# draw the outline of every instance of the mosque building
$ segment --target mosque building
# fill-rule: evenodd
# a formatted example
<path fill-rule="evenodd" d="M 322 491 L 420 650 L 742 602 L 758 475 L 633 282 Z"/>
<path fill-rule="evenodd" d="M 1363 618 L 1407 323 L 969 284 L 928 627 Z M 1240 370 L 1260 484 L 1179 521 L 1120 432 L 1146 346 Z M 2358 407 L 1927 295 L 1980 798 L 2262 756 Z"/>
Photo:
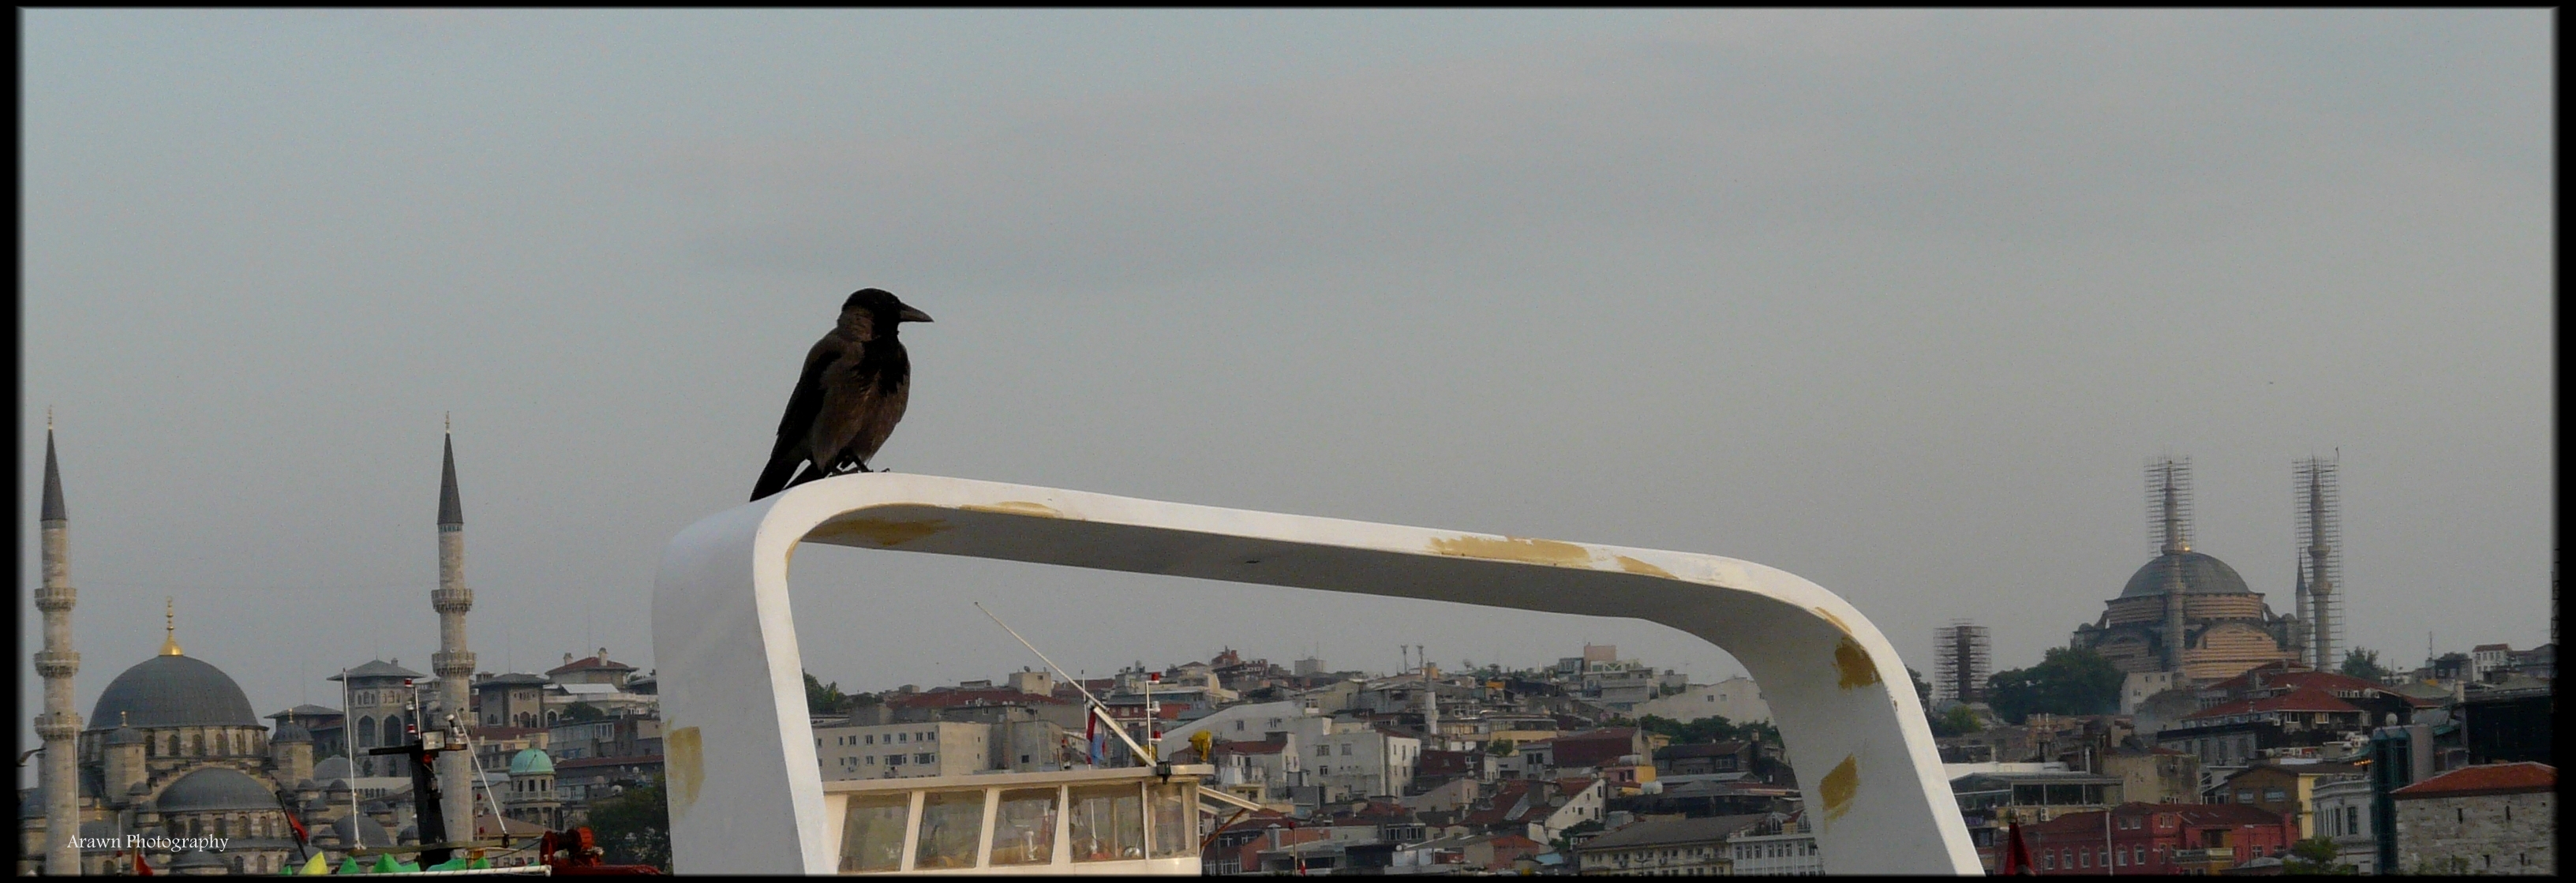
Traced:
<path fill-rule="evenodd" d="M 2093 624 L 2076 627 L 2070 646 L 2094 649 L 2131 676 L 2162 676 L 2162 686 L 2175 687 L 2217 682 L 2269 663 L 2287 661 L 2300 664 L 2306 631 L 2299 616 L 2276 614 L 2233 568 L 2214 556 L 2192 549 L 2190 534 L 2189 460 L 2167 460 L 2148 467 L 2148 487 L 2153 529 L 2160 539 L 2157 556 L 2136 571 Z"/>
<path fill-rule="evenodd" d="M 136 850 L 124 845 L 128 836 L 144 837 L 139 857 L 156 871 L 217 874 L 276 873 L 309 857 L 289 826 L 289 812 L 308 830 L 311 848 L 336 866 L 351 848 L 417 844 L 410 779 L 394 757 L 366 756 L 366 747 L 407 742 L 408 682 L 416 682 L 424 717 L 442 712 L 440 697 L 462 694 L 462 685 L 437 692 L 435 680 L 382 661 L 347 671 L 357 731 L 317 741 L 332 754 L 317 761 L 314 725 L 345 726 L 348 718 L 337 710 L 307 705 L 276 713 L 274 729 L 263 723 L 237 682 L 214 664 L 186 655 L 176 637 L 175 613 L 165 608 L 165 640 L 159 654 L 123 670 L 103 689 L 85 723 L 67 709 L 78 656 L 69 651 L 71 592 L 65 555 L 68 527 L 49 425 L 42 524 L 45 585 L 36 595 L 49 623 L 47 649 L 35 656 L 47 687 L 48 711 L 36 719 L 48 756 L 37 788 L 20 791 L 20 873 L 133 873 Z M 456 571 L 462 555 L 452 444 L 447 452 L 440 519 L 442 580 L 433 602 L 442 619 L 442 650 L 433 665 L 444 673 L 472 662 L 463 645 L 462 613 L 470 600 Z M 505 771 L 486 770 L 481 787 L 458 787 L 453 806 L 497 804 L 488 794 L 508 793 L 512 817 L 551 824 L 561 807 L 533 790 L 539 779 L 551 784 L 553 770 L 543 751 L 527 751 Z M 153 846 L 159 838 L 224 838 L 221 852 Z M 480 827 L 528 834 L 535 825 L 493 824 L 488 811 L 448 818 L 473 818 Z M 346 753 L 352 744 L 361 761 L 354 767 Z"/>

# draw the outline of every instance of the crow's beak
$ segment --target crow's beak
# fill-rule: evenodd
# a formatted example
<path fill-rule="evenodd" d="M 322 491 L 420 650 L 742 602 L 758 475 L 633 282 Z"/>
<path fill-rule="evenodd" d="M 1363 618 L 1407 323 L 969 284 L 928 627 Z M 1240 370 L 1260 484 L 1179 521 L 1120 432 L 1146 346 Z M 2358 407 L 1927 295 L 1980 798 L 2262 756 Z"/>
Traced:
<path fill-rule="evenodd" d="M 929 315 L 909 306 L 904 306 L 898 314 L 898 321 L 921 322 L 930 322 L 934 321 Z"/>

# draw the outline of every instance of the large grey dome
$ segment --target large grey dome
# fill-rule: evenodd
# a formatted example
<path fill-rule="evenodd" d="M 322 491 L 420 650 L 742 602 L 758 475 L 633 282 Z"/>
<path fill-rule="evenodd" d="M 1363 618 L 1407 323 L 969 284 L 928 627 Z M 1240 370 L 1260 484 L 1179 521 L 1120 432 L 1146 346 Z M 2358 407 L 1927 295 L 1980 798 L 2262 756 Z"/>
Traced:
<path fill-rule="evenodd" d="M 362 847 L 392 846 L 396 845 L 383 826 L 369 817 L 344 815 L 330 824 L 326 830 L 330 831 L 343 846 L 353 844 Z M 352 835 L 353 827 L 357 833 Z"/>
<path fill-rule="evenodd" d="M 102 729 L 122 724 L 143 728 L 183 726 L 263 726 L 236 682 L 213 665 L 184 655 L 160 655 L 127 669 L 110 682 L 100 696 L 89 719 Z"/>
<path fill-rule="evenodd" d="M 2121 594 L 2120 598 L 2151 597 L 2165 594 L 2168 568 L 2179 567 L 2185 592 L 2208 594 L 2250 594 L 2251 590 L 2237 572 L 2220 560 L 2199 552 L 2184 551 L 2159 556 L 2142 567 L 2130 578 Z"/>
<path fill-rule="evenodd" d="M 183 777 L 163 791 L 157 803 L 157 809 L 163 813 L 241 809 L 277 809 L 279 805 L 273 792 L 248 775 L 228 767 L 206 767 Z"/>

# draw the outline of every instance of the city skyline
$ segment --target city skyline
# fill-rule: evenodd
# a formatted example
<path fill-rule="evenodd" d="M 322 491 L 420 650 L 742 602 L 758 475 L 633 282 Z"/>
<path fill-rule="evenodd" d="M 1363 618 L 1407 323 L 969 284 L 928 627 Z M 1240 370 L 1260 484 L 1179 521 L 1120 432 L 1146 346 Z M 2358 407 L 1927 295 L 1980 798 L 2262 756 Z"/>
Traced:
<path fill-rule="evenodd" d="M 2548 639 L 2555 436 L 2550 16 L 2544 12 L 364 12 L 23 11 L 20 511 L 36 513 L 47 406 L 60 433 L 82 715 L 110 679 L 160 646 L 162 598 L 175 597 L 181 644 L 240 680 L 262 713 L 327 695 L 322 678 L 371 657 L 429 665 L 441 414 L 453 413 L 478 669 L 541 672 L 568 651 L 653 667 L 646 604 L 663 544 L 750 489 L 801 355 L 853 288 L 883 286 L 940 319 L 905 334 L 915 367 L 911 410 L 876 466 L 1184 502 L 1727 555 L 1789 570 L 1849 599 L 1928 677 L 1934 628 L 1959 617 L 1992 628 L 1994 670 L 2033 665 L 2148 561 L 2137 470 L 2152 457 L 2194 458 L 2198 549 L 2228 562 L 2281 613 L 2297 571 L 2292 463 L 2341 452 L 2342 642 L 2410 666 L 2429 628 L 2442 651 Z M 1285 664 L 1308 646 L 1337 667 L 1389 670 L 1414 643 L 1441 659 L 1537 666 L 1596 642 L 1707 682 L 1741 671 L 1718 650 L 1660 626 L 830 548 L 795 561 L 805 668 L 850 690 L 995 677 L 1035 661 L 964 602 L 980 599 L 1073 671 L 1206 657 L 1222 645 Z M 33 652 L 37 537 L 21 529 L 21 648 Z"/>

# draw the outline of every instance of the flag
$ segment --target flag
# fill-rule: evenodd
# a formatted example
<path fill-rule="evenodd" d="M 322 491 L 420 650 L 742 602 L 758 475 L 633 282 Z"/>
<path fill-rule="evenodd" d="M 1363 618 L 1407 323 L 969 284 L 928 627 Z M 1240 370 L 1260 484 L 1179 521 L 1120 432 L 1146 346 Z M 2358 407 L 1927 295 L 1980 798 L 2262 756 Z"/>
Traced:
<path fill-rule="evenodd" d="M 138 876 L 149 876 L 155 873 L 144 859 L 140 849 L 136 848 L 132 852 L 134 868 L 134 874 Z"/>
<path fill-rule="evenodd" d="M 1105 743 L 1104 735 L 1099 731 L 1099 719 L 1096 713 L 1089 717 L 1086 733 L 1090 764 L 1096 768 L 1104 764 Z"/>
<path fill-rule="evenodd" d="M 2036 875 L 2036 870 L 2033 866 L 2027 845 L 2021 833 L 2019 825 L 2016 820 L 2010 824 L 2008 830 L 2008 842 L 1998 862 L 1998 875 Z"/>

